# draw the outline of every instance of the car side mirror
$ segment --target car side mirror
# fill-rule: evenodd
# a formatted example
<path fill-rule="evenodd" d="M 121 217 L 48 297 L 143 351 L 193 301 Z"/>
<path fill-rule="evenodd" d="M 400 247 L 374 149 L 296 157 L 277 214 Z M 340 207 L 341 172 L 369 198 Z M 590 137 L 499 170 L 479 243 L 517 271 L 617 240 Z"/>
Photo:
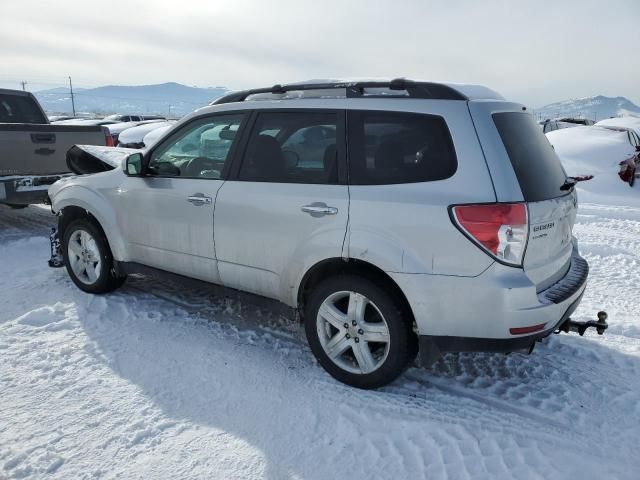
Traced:
<path fill-rule="evenodd" d="M 126 158 L 125 163 L 125 174 L 129 176 L 142 176 L 143 164 L 143 157 L 142 153 L 133 153 Z"/>

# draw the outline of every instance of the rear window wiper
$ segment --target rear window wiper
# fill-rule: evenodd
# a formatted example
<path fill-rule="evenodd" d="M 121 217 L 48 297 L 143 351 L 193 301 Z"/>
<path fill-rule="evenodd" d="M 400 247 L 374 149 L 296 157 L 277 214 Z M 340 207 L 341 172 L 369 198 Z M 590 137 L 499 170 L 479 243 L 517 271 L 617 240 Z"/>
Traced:
<path fill-rule="evenodd" d="M 579 182 L 591 180 L 593 177 L 593 175 L 580 175 L 582 176 L 568 177 L 566 178 L 564 184 L 559 189 L 563 191 L 570 190 Z"/>

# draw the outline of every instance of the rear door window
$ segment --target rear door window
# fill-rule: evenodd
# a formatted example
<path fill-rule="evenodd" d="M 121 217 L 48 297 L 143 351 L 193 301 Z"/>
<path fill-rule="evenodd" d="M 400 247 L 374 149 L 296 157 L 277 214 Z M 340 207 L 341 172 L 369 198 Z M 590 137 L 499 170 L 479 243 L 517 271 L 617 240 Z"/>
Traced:
<path fill-rule="evenodd" d="M 492 114 L 493 119 L 506 150 L 521 188 L 524 200 L 530 202 L 542 201 L 561 196 L 567 193 L 560 189 L 566 179 L 566 174 L 554 150 L 544 134 L 540 131 L 531 115 L 526 113 L 512 112 Z"/>
<path fill-rule="evenodd" d="M 339 115 L 333 112 L 292 112 L 258 112 L 255 124 L 249 137 L 238 176 L 239 180 L 259 182 L 316 184 L 338 184 L 338 154 L 340 147 L 338 137 Z"/>
<path fill-rule="evenodd" d="M 356 185 L 398 184 L 441 180 L 451 177 L 457 169 L 457 160 L 451 136 L 444 119 L 440 116 L 399 112 L 359 111 L 349 111 L 348 116 L 349 175 L 349 183 Z"/>

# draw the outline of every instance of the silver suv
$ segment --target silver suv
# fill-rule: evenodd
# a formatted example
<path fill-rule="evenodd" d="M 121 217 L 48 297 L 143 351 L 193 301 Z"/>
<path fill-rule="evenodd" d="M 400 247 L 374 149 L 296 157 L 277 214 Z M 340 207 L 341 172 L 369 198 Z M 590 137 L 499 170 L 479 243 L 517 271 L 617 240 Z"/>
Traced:
<path fill-rule="evenodd" d="M 121 286 L 130 272 L 162 270 L 276 299 L 300 311 L 310 347 L 322 366 L 338 380 L 362 388 L 375 388 L 396 379 L 420 352 L 423 364 L 430 364 L 444 352 L 479 351 L 509 352 L 528 348 L 560 326 L 576 308 L 585 288 L 588 268 L 571 233 L 576 214 L 576 192 L 549 143 L 526 108 L 480 86 L 439 84 L 398 79 L 390 81 L 286 85 L 231 94 L 181 120 L 148 151 L 94 147 L 74 147 L 68 154 L 68 164 L 76 173 L 94 173 L 59 181 L 49 190 L 53 211 L 59 215 L 60 258 L 74 283 L 85 292 L 104 293 Z"/>

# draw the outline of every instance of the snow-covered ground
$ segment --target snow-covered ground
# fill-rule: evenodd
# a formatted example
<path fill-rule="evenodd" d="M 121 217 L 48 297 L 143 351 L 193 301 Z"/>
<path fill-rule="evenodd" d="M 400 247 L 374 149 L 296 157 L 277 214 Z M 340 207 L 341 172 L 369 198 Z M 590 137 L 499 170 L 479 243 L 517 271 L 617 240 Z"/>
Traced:
<path fill-rule="evenodd" d="M 582 204 L 574 231 L 591 266 L 589 286 L 575 318 L 588 320 L 600 309 L 609 310 L 611 327 L 605 336 L 553 335 L 531 355 L 448 355 L 430 370 L 414 368 L 389 387 L 376 391 L 360 391 L 335 382 L 315 363 L 296 322 L 268 303 L 217 288 L 189 287 L 166 280 L 135 278 L 111 296 L 90 296 L 76 289 L 64 271 L 47 268 L 49 213 L 39 207 L 15 212 L 0 206 L 0 478 L 289 479 L 503 479 L 640 479 L 640 312 L 638 294 L 640 283 L 640 208 Z"/>

